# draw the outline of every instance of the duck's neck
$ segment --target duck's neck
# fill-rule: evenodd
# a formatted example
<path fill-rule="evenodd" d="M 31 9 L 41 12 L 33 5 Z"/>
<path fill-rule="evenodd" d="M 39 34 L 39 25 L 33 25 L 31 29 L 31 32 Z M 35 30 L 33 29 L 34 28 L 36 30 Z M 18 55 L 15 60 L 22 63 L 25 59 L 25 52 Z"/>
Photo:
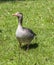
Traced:
<path fill-rule="evenodd" d="M 23 18 L 21 17 L 19 18 L 18 19 L 18 25 L 22 26 L 22 22 Z"/>
<path fill-rule="evenodd" d="M 22 28 L 22 22 L 23 18 L 21 17 L 19 18 L 18 19 L 18 28 Z"/>

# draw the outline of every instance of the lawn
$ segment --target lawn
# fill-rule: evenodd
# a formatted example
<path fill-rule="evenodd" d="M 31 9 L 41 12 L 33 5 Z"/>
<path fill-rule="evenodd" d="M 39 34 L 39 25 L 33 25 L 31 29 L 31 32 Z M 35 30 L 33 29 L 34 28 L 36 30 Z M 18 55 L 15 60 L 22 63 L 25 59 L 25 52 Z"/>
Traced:
<path fill-rule="evenodd" d="M 16 1 L 14 2 L 15 1 L 0 2 L 0 65 L 54 65 L 54 0 L 38 0 L 34 1 Z M 26 27 L 27 27 L 33 30 L 36 34 L 37 39 L 35 38 L 31 43 L 30 48 L 27 52 L 26 50 L 25 52 L 24 45 L 22 49 L 19 48 L 19 44 L 15 36 L 15 32 L 18 24 L 17 18 L 12 16 L 13 12 L 14 13 L 17 12 L 22 12 L 24 16 L 22 17 L 24 17 L 23 20 L 23 26 Z"/>

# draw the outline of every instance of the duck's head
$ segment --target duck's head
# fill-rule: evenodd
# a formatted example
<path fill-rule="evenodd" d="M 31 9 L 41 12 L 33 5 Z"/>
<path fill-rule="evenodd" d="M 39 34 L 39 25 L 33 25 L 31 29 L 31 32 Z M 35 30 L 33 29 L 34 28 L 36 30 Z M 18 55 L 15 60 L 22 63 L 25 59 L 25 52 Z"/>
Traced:
<path fill-rule="evenodd" d="M 16 16 L 19 18 L 23 17 L 23 14 L 18 12 L 14 14 L 11 15 Z"/>

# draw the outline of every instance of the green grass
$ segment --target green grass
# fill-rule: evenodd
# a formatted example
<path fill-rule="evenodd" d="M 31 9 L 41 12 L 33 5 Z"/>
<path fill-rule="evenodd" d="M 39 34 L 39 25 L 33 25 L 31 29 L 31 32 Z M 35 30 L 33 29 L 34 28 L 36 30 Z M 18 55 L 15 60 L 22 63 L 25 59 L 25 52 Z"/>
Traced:
<path fill-rule="evenodd" d="M 14 2 L 8 1 L 10 2 L 0 2 L 0 65 L 54 65 L 54 0 L 37 0 L 35 1 L 23 1 L 19 2 L 19 1 Z M 16 41 L 15 32 L 18 24 L 17 19 L 17 18 L 12 16 L 13 13 L 18 12 L 16 11 L 22 12 L 24 16 L 23 22 L 23 26 L 26 27 L 27 27 L 33 30 L 37 35 L 37 39 L 34 39 L 32 42 L 32 44 L 36 43 L 38 46 L 39 47 L 29 49 L 29 50 L 28 52 L 24 50 L 19 48 L 18 45 L 19 45 L 17 39 Z"/>

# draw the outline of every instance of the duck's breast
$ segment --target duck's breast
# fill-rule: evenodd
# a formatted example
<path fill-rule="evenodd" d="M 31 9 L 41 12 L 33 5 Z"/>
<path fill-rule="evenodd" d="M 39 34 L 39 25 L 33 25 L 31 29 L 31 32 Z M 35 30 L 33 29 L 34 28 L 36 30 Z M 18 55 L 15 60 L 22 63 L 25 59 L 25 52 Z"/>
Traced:
<path fill-rule="evenodd" d="M 22 29 L 17 29 L 16 32 L 16 37 L 20 38 L 24 36 L 23 35 Z"/>

